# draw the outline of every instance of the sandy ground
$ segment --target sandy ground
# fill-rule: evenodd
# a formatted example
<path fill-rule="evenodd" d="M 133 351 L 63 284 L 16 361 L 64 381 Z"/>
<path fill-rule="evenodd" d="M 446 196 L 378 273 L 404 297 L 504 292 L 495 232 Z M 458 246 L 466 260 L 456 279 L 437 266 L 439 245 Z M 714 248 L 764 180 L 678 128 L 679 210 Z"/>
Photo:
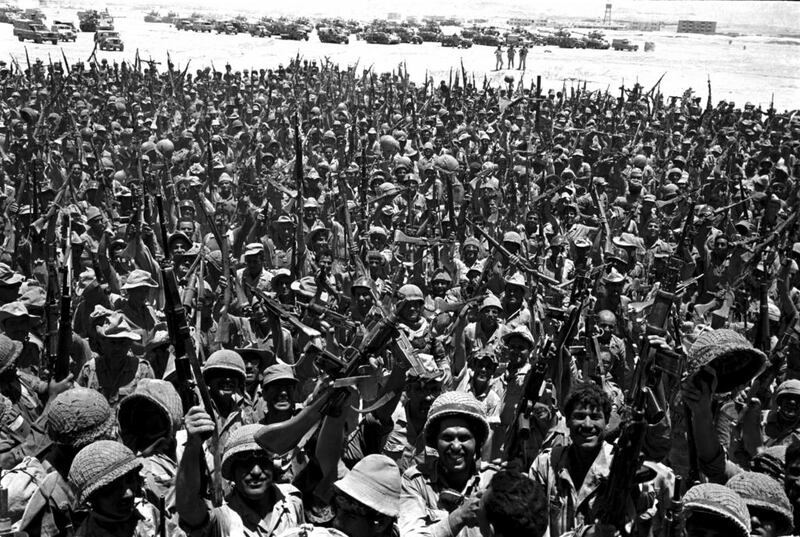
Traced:
<path fill-rule="evenodd" d="M 412 78 L 421 82 L 426 72 L 439 80 L 448 78 L 450 69 L 460 70 L 461 60 L 470 77 L 474 74 L 479 85 L 486 75 L 491 82 L 500 83 L 508 73 L 517 79 L 524 74 L 524 83 L 529 86 L 537 74 L 542 76 L 544 89 L 586 82 L 589 89 L 599 89 L 617 93 L 622 82 L 628 87 L 637 80 L 648 90 L 665 72 L 661 91 L 667 95 L 680 95 L 688 87 L 693 87 L 706 103 L 708 75 L 711 80 L 713 102 L 731 98 L 741 105 L 747 100 L 767 108 L 773 93 L 777 109 L 800 109 L 800 41 L 762 37 L 736 37 L 659 33 L 607 32 L 606 39 L 627 38 L 640 46 L 639 52 L 563 49 L 552 47 L 534 47 L 530 51 L 525 72 L 514 70 L 494 71 L 495 61 L 492 47 L 477 46 L 464 50 L 441 47 L 438 43 L 408 44 L 389 46 L 367 44 L 354 38 L 346 45 L 322 44 L 313 33 L 308 41 L 285 41 L 275 38 L 257 38 L 244 34 L 230 36 L 179 31 L 169 25 L 144 23 L 141 11 L 116 12 L 116 27 L 125 43 L 125 52 L 97 52 L 97 57 L 119 62 L 134 59 L 137 48 L 141 58 L 165 62 L 168 50 L 174 62 L 183 68 L 190 59 L 192 70 L 212 63 L 220 70 L 228 63 L 235 69 L 254 68 L 274 68 L 298 54 L 304 58 L 324 62 L 326 57 L 345 66 L 359 62 L 359 69 L 371 66 L 378 71 L 394 70 L 404 61 Z M 32 61 L 38 57 L 60 61 L 62 48 L 70 62 L 88 59 L 93 47 L 93 34 L 80 32 L 77 42 L 58 45 L 21 43 L 12 36 L 12 25 L 0 25 L 0 51 L 5 51 L 25 66 L 25 46 Z M 76 12 L 67 10 L 45 10 L 48 20 L 65 19 L 77 21 Z M 645 40 L 655 43 L 655 52 L 643 52 Z"/>

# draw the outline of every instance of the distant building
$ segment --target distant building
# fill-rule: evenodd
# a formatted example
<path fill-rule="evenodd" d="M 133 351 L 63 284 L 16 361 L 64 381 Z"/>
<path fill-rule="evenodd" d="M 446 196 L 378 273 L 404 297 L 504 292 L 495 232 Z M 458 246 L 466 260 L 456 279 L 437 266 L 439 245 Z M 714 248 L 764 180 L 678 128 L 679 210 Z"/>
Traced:
<path fill-rule="evenodd" d="M 510 26 L 519 27 L 532 26 L 536 26 L 536 20 L 529 18 L 510 18 L 507 22 Z"/>
<path fill-rule="evenodd" d="M 712 34 L 716 34 L 716 21 L 703 21 L 683 20 L 679 20 L 677 31 L 679 33 L 691 33 Z"/>
<path fill-rule="evenodd" d="M 395 12 L 389 12 L 387 16 L 387 20 L 394 21 L 398 21 L 401 19 L 401 15 L 399 13 Z"/>
<path fill-rule="evenodd" d="M 660 31 L 664 25 L 664 23 L 659 21 L 652 21 L 644 22 L 638 21 L 628 22 L 628 29 L 634 31 Z"/>

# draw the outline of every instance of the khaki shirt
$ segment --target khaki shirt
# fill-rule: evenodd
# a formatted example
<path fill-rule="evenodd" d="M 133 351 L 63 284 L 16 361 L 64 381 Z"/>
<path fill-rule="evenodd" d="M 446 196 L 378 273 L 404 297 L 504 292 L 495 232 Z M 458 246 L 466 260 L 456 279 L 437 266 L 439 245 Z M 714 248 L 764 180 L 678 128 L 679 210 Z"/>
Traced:
<path fill-rule="evenodd" d="M 207 536 L 232 537 L 270 537 L 283 534 L 305 522 L 301 492 L 291 485 L 283 484 L 277 484 L 274 492 L 278 498 L 271 512 L 263 519 L 254 511 L 234 492 L 222 506 L 215 508 L 210 512 L 208 522 L 195 529 L 184 528 L 188 536 L 193 537 Z"/>
<path fill-rule="evenodd" d="M 436 462 L 413 466 L 405 472 L 402 478 L 402 489 L 399 519 L 400 534 L 405 537 L 478 537 L 482 535 L 479 527 L 465 528 L 456 534 L 452 532 L 448 518 L 450 513 L 456 506 L 447 504 L 440 496 L 446 488 L 439 478 Z M 459 491 L 464 495 L 470 495 L 475 491 L 486 489 L 495 472 L 494 468 L 490 467 L 476 473 L 477 485 L 472 478 L 464 491 Z"/>

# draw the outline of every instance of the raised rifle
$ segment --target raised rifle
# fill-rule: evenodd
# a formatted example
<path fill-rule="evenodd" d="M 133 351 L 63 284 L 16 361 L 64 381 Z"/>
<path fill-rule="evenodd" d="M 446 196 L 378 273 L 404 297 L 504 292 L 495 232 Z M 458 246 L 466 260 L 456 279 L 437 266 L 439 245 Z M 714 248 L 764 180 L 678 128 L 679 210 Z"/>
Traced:
<path fill-rule="evenodd" d="M 287 421 L 262 427 L 256 434 L 256 441 L 270 453 L 283 454 L 296 447 L 304 445 L 308 438 L 313 435 L 325 415 L 335 412 L 346 400 L 349 394 L 348 389 L 343 381 L 357 375 L 362 366 L 369 364 L 369 357 L 380 354 L 391 344 L 397 333 L 396 319 L 392 317 L 387 318 L 381 317 L 373 322 L 358 347 L 347 347 L 339 358 L 331 354 L 326 355 L 325 369 L 330 385 L 320 392 L 316 399 Z"/>
<path fill-rule="evenodd" d="M 474 228 L 477 234 L 484 237 L 494 249 L 507 259 L 511 258 L 512 254 L 495 239 L 488 234 L 488 232 L 467 218 L 466 222 Z M 520 257 L 519 269 L 550 285 L 557 285 L 561 282 L 543 274 L 532 266 L 528 261 Z"/>
<path fill-rule="evenodd" d="M 522 396 L 515 408 L 514 417 L 506 433 L 504 444 L 503 459 L 507 461 L 519 459 L 526 468 L 530 461 L 527 460 L 526 443 L 530 435 L 529 417 L 537 401 L 543 384 L 550 372 L 559 368 L 554 365 L 561 361 L 563 354 L 569 346 L 571 340 L 577 332 L 582 312 L 586 302 L 582 296 L 585 289 L 585 278 L 576 279 L 577 298 L 568 309 L 565 319 L 554 340 L 549 338 L 545 341 L 537 360 L 531 367 L 524 378 L 521 392 Z"/>
<path fill-rule="evenodd" d="M 300 278 L 301 274 L 300 266 L 301 262 L 300 249 L 303 239 L 303 226 L 302 215 L 303 205 L 305 200 L 303 178 L 303 159 L 302 146 L 300 138 L 300 130 L 299 115 L 296 113 L 294 117 L 294 134 L 295 156 L 295 164 L 294 171 L 297 190 L 296 207 L 296 218 L 295 243 L 292 252 L 291 268 L 293 277 Z"/>
<path fill-rule="evenodd" d="M 52 364 L 53 370 L 53 378 L 57 381 L 63 380 L 69 375 L 70 355 L 70 348 L 72 343 L 71 304 L 72 258 L 70 234 L 71 230 L 71 219 L 67 214 L 64 232 L 64 261 L 60 269 L 62 280 L 59 319 L 57 352 L 56 361 Z"/>
<path fill-rule="evenodd" d="M 319 337 L 321 335 L 319 331 L 303 323 L 291 312 L 284 308 L 282 304 L 269 296 L 261 290 L 246 282 L 245 284 L 259 303 L 268 313 L 277 317 L 287 322 L 291 326 L 299 331 L 309 338 Z"/>
<path fill-rule="evenodd" d="M 675 291 L 682 261 L 673 257 L 646 321 L 646 329 L 640 347 L 640 356 L 634 372 L 633 384 L 630 395 L 630 416 L 622 426 L 620 435 L 614 448 L 609 474 L 596 501 L 598 510 L 596 518 L 602 523 L 616 527 L 620 531 L 625 532 L 628 502 L 642 465 L 642 452 L 648 425 L 663 419 L 664 411 L 659 407 L 655 394 L 660 388 L 663 373 L 678 378 L 683 365 L 679 355 L 651 349 L 648 336 L 653 335 L 666 336 L 672 307 L 679 298 Z"/>
<path fill-rule="evenodd" d="M 198 403 L 197 392 L 207 414 L 216 423 L 216 415 L 210 393 L 205 381 L 189 328 L 186 312 L 182 303 L 177 281 L 173 269 L 169 263 L 165 263 L 161 271 L 165 297 L 165 310 L 170 338 L 174 346 L 176 375 L 178 382 L 178 387 L 185 413 L 190 408 Z M 211 481 L 212 503 L 216 506 L 220 506 L 223 500 L 221 474 L 221 446 L 219 446 L 219 430 L 215 427 L 210 440 L 210 450 L 214 459 L 214 467 L 211 472 Z"/>

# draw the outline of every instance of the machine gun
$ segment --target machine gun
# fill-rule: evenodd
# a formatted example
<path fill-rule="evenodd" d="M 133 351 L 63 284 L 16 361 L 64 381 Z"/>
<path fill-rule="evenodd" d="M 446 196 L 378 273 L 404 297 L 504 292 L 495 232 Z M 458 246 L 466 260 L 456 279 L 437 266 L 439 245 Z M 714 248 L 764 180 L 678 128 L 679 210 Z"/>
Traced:
<path fill-rule="evenodd" d="M 358 347 L 349 347 L 344 350 L 340 359 L 331 354 L 326 356 L 328 362 L 326 369 L 329 382 L 329 386 L 322 390 L 315 400 L 287 421 L 262 427 L 256 434 L 256 440 L 263 448 L 272 453 L 283 454 L 295 447 L 302 445 L 316 430 L 325 415 L 335 413 L 348 397 L 348 389 L 341 385 L 341 380 L 355 376 L 361 367 L 369 363 L 369 357 L 382 353 L 394 341 L 397 331 L 397 320 L 393 316 L 388 318 L 379 318 L 371 323 L 367 332 Z"/>
<path fill-rule="evenodd" d="M 303 323 L 291 312 L 285 309 L 281 303 L 272 298 L 252 284 L 245 282 L 246 285 L 258 302 L 260 306 L 270 314 L 288 322 L 290 326 L 298 330 L 308 338 L 314 338 L 322 335 L 319 331 Z"/>
<path fill-rule="evenodd" d="M 492 248 L 499 252 L 505 259 L 510 259 L 512 254 L 495 239 L 488 234 L 488 232 L 467 218 L 466 222 L 474 228 L 477 234 L 486 238 Z M 520 257 L 519 269 L 550 285 L 559 285 L 561 282 L 543 274 L 532 266 L 528 261 Z"/>

